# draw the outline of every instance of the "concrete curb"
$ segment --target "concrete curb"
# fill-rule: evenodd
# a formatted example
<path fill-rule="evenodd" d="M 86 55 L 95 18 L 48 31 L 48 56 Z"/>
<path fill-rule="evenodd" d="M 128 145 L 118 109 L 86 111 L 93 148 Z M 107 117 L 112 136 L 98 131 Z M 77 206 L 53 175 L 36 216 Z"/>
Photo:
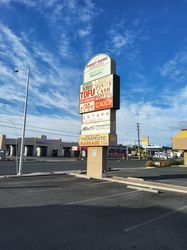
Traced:
<path fill-rule="evenodd" d="M 108 177 L 102 179 L 107 180 L 113 182 L 123 183 L 129 185 L 133 185 L 137 187 L 141 187 L 148 188 L 157 189 L 163 191 L 167 191 L 183 193 L 187 194 L 187 187 L 183 186 L 179 186 L 170 184 L 161 183 L 157 182 L 153 182 L 145 181 L 142 179 L 129 177 L 127 178 L 113 176 L 113 177 L 108 178 Z"/>
<path fill-rule="evenodd" d="M 157 182 L 151 182 L 142 180 L 144 179 L 131 177 L 123 178 L 125 177 L 110 176 L 112 177 L 95 178 L 93 179 L 103 180 L 110 181 L 108 182 L 113 182 L 122 183 L 128 185 L 133 185 L 137 187 L 150 188 L 159 190 L 164 191 L 169 191 L 183 193 L 187 194 L 187 187 L 183 186 L 179 186 L 170 184 L 161 183 Z M 43 172 L 31 173 L 27 174 L 17 175 L 10 175 L 0 176 L 0 179 L 12 178 L 31 177 L 40 176 L 59 175 L 71 175 L 79 178 L 92 179 L 92 178 L 84 174 L 80 174 L 84 172 L 79 170 L 78 171 L 74 170 L 76 171 L 61 171 Z"/>
<path fill-rule="evenodd" d="M 80 173 L 76 174 L 78 173 L 72 173 L 68 174 L 79 178 L 92 179 L 92 178 L 86 175 L 84 175 Z"/>
<path fill-rule="evenodd" d="M 187 194 L 187 187 L 183 186 L 179 186 L 170 184 L 155 182 L 144 181 L 142 178 L 128 177 L 127 178 L 114 176 L 109 177 L 97 178 L 92 178 L 87 176 L 80 173 L 79 174 L 73 173 L 69 174 L 72 175 L 74 175 L 76 177 L 90 179 L 107 180 L 105 181 L 121 183 L 128 185 L 132 185 L 138 187 L 154 189 L 154 190 L 156 189 L 162 191 L 169 191 L 174 192 L 183 193 Z"/>
<path fill-rule="evenodd" d="M 79 171 L 72 172 L 72 170 L 70 171 L 59 171 L 43 172 L 38 172 L 25 174 L 19 175 L 6 175 L 0 176 L 0 179 L 13 178 L 29 177 L 41 176 L 56 175 L 72 175 L 70 174 L 74 175 L 82 173 Z"/>

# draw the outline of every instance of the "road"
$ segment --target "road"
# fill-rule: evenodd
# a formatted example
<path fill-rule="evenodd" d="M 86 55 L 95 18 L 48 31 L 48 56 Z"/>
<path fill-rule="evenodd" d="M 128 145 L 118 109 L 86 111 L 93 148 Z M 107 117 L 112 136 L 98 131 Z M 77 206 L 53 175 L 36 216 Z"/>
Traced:
<path fill-rule="evenodd" d="M 51 159 L 47 159 L 47 161 L 43 160 L 44 161 L 27 161 L 23 162 L 23 173 L 43 172 L 62 171 L 82 170 L 86 170 L 86 160 L 63 160 L 59 161 L 59 159 L 54 161 L 52 157 Z M 144 167 L 145 165 L 145 161 L 129 160 L 130 161 L 120 160 L 122 161 L 116 160 L 109 160 L 108 163 L 108 168 L 125 168 Z M 16 172 L 16 165 L 15 161 L 0 161 L 0 175 L 8 175 L 15 174 Z"/>
<path fill-rule="evenodd" d="M 127 250 L 131 249 L 152 250 L 164 249 L 173 250 L 185 250 L 187 245 L 186 229 L 187 227 L 187 196 L 179 193 L 164 192 L 158 195 L 147 192 L 127 189 L 123 184 L 107 182 L 102 180 L 86 179 L 81 179 L 66 175 L 60 175 L 56 176 L 30 177 L 9 178 L 0 180 L 0 236 L 0 250 L 10 250 L 14 249 L 19 250 L 88 250 Z"/>

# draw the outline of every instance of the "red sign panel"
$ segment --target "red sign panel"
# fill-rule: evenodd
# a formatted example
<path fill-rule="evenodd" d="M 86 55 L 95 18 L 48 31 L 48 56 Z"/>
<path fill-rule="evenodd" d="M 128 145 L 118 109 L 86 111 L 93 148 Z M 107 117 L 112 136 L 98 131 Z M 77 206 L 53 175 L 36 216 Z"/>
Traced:
<path fill-rule="evenodd" d="M 112 109 L 110 108 L 118 109 L 119 107 L 119 95 L 118 93 L 114 96 L 115 91 L 114 88 L 118 90 L 119 88 L 119 78 L 115 75 L 110 75 L 103 77 L 93 81 L 80 85 L 80 113 L 85 113 L 93 111 L 101 110 L 106 109 Z"/>

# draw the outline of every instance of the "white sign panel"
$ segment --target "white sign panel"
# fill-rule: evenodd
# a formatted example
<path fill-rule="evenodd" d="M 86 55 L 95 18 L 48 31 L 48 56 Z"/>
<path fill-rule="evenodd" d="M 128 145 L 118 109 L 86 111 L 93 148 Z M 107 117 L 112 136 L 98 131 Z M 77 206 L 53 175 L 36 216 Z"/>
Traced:
<path fill-rule="evenodd" d="M 111 110 L 109 109 L 107 109 L 105 110 L 92 112 L 83 114 L 82 118 L 82 122 L 83 124 L 92 123 L 98 122 L 109 121 L 111 116 Z"/>
<path fill-rule="evenodd" d="M 72 151 L 77 151 L 78 150 L 78 146 L 72 146 Z"/>
<path fill-rule="evenodd" d="M 115 74 L 116 72 L 116 67 L 115 63 L 108 55 L 104 54 L 99 54 L 95 56 L 86 64 L 84 71 L 84 77 L 83 82 L 85 83 L 101 77 L 106 76 L 110 74 Z"/>
<path fill-rule="evenodd" d="M 81 134 L 85 135 L 86 134 L 93 134 L 106 133 L 110 133 L 111 131 L 111 124 L 110 120 L 108 121 L 106 121 L 94 123 L 82 124 L 81 129 Z"/>

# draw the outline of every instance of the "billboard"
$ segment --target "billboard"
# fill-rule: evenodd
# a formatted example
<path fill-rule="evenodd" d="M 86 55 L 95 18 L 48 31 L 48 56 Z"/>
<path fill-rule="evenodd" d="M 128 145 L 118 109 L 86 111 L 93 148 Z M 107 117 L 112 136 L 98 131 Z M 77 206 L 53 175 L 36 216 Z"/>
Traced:
<path fill-rule="evenodd" d="M 115 61 L 112 60 L 108 55 L 104 54 L 99 54 L 95 56 L 86 64 L 86 65 L 84 69 L 84 77 L 83 82 L 85 83 L 110 74 L 115 74 L 116 72 L 116 68 Z"/>
<path fill-rule="evenodd" d="M 101 146 L 116 145 L 117 141 L 117 135 L 115 134 L 91 134 L 87 135 L 80 135 L 80 141 L 79 145 L 82 146 Z"/>
<path fill-rule="evenodd" d="M 85 113 L 99 110 L 108 109 L 119 109 L 119 76 L 110 74 L 112 75 L 109 75 L 90 82 L 86 83 L 80 85 L 80 113 Z"/>

